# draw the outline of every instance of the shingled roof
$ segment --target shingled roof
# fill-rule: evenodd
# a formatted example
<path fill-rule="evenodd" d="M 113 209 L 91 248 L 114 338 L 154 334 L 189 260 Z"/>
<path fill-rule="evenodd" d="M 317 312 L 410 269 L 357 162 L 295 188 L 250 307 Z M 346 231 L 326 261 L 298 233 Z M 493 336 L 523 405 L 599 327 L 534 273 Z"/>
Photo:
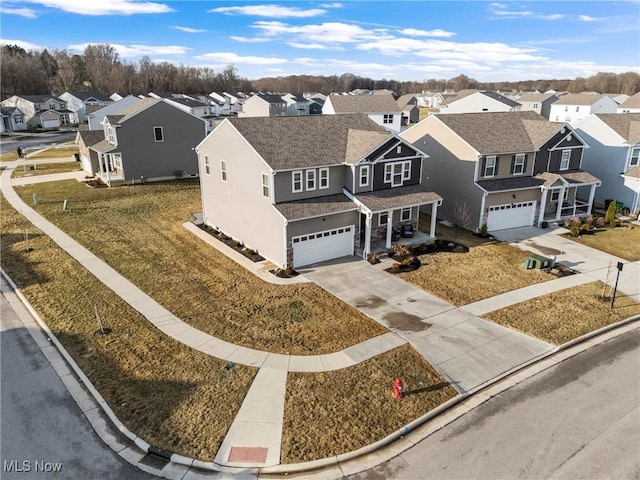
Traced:
<path fill-rule="evenodd" d="M 596 114 L 597 117 L 622 137 L 628 144 L 634 144 L 640 141 L 640 113 L 627 113 L 623 114 Z"/>
<path fill-rule="evenodd" d="M 553 104 L 558 105 L 592 105 L 602 98 L 608 96 L 601 94 L 569 94 L 561 97 Z"/>
<path fill-rule="evenodd" d="M 363 114 L 346 114 L 344 115 L 322 115 L 287 117 L 257 117 L 231 118 L 227 119 L 271 167 L 276 170 L 342 164 L 349 158 L 353 159 L 360 152 L 366 153 L 372 149 L 366 150 L 371 144 L 365 135 L 357 134 L 352 130 L 382 133 L 379 144 L 391 136 L 384 128 L 378 125 Z"/>
<path fill-rule="evenodd" d="M 512 153 L 534 151 L 539 147 L 564 125 L 560 123 L 552 123 L 532 110 L 518 112 L 495 112 L 444 114 L 436 114 L 435 116 L 468 143 L 482 155 L 502 153 Z"/>
<path fill-rule="evenodd" d="M 620 105 L 621 108 L 640 108 L 640 92 L 637 93 L 631 96 L 621 104 Z"/>
<path fill-rule="evenodd" d="M 340 114 L 349 113 L 399 113 L 401 110 L 396 103 L 392 95 L 332 95 L 328 98 L 333 106 L 335 112 Z"/>

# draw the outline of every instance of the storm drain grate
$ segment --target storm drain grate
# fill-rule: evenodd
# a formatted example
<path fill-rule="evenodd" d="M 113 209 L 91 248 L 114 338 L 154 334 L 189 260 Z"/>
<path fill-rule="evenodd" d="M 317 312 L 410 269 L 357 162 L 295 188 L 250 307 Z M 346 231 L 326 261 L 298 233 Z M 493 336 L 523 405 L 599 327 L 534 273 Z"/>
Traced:
<path fill-rule="evenodd" d="M 148 453 L 138 462 L 145 465 L 156 469 L 161 470 L 169 463 L 169 459 L 164 458 L 159 456 L 152 453 Z"/>

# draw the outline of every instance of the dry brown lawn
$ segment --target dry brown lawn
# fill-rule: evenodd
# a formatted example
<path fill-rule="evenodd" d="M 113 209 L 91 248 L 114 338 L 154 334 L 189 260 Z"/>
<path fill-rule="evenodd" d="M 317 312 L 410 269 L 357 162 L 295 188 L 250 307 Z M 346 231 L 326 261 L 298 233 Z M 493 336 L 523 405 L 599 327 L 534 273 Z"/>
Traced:
<path fill-rule="evenodd" d="M 528 256 L 527 252 L 505 243 L 491 243 L 470 248 L 469 253 L 452 253 L 442 252 L 419 256 L 423 266 L 412 272 L 396 274 L 403 279 L 457 306 L 461 306 L 533 284 L 550 280 L 556 278 L 539 270 L 523 270 L 524 261 Z"/>
<path fill-rule="evenodd" d="M 623 226 L 615 228 L 600 229 L 596 230 L 593 234 L 583 235 L 579 237 L 572 237 L 570 234 L 565 237 L 576 242 L 602 251 L 629 261 L 636 261 L 640 260 L 640 226 L 629 224 Z"/>
<path fill-rule="evenodd" d="M 318 354 L 334 352 L 386 332 L 383 327 L 314 284 L 274 285 L 263 281 L 187 231 L 181 224 L 190 219 L 190 213 L 202 210 L 198 180 L 191 180 L 98 189 L 92 189 L 74 180 L 21 187 L 18 192 L 26 202 L 31 203 L 32 194 L 37 193 L 40 199 L 37 210 L 47 218 L 117 270 L 179 318 L 199 329 L 232 343 L 273 352 L 297 354 Z M 70 212 L 62 212 L 60 206 L 65 198 L 69 200 Z"/>
<path fill-rule="evenodd" d="M 72 157 L 74 154 L 79 152 L 78 146 L 68 146 L 66 147 L 52 148 L 30 155 L 28 159 L 59 158 Z"/>
<path fill-rule="evenodd" d="M 1 234 L 1 264 L 102 395 L 118 417 L 131 430 L 154 446 L 210 462 L 216 453 L 248 390 L 257 370 L 238 365 L 231 371 L 226 369 L 226 363 L 190 348 L 166 336 L 158 330 L 14 210 L 2 196 Z M 97 305 L 104 326 L 112 330 L 108 336 L 96 335 L 97 325 L 93 305 Z M 29 234 L 30 251 L 26 252 L 25 233 Z"/>
<path fill-rule="evenodd" d="M 603 327 L 640 313 L 640 305 L 632 299 L 617 292 L 613 310 L 610 308 L 611 298 L 600 299 L 605 285 L 601 282 L 594 282 L 539 297 L 486 314 L 485 318 L 556 345 L 562 344 Z M 605 287 L 605 295 L 611 295 L 611 287 Z"/>
<path fill-rule="evenodd" d="M 409 345 L 404 345 L 384 354 L 350 368 L 322 373 L 289 373 L 288 377 L 284 419 L 281 458 L 282 463 L 293 463 L 309 461 L 352 451 L 381 439 L 457 395 L 456 391 Z M 400 400 L 393 398 L 393 384 L 396 377 L 404 381 L 406 396 Z"/>
<path fill-rule="evenodd" d="M 436 224 L 436 237 L 441 240 L 449 240 L 469 247 L 491 243 L 495 243 L 495 241 L 490 237 L 483 238 L 469 230 L 461 228 L 456 229 L 452 227 L 448 227 L 438 222 Z M 419 230 L 425 232 L 429 232 L 430 228 L 430 220 L 431 216 L 427 214 L 421 214 L 419 221 Z"/>
<path fill-rule="evenodd" d="M 16 151 L 10 151 L 0 155 L 0 161 L 14 161 L 18 159 L 18 156 Z"/>
<path fill-rule="evenodd" d="M 31 176 L 52 174 L 57 173 L 63 173 L 81 170 L 80 162 L 72 162 L 40 164 L 38 164 L 36 169 L 31 169 L 31 165 L 24 165 L 30 168 L 26 169 L 19 166 L 13 172 L 11 177 L 16 178 Z"/>

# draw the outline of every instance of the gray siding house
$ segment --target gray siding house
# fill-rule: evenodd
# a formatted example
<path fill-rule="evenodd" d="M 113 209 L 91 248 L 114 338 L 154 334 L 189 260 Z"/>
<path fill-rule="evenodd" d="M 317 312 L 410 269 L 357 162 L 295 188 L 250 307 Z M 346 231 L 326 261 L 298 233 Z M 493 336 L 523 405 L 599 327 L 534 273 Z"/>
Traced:
<path fill-rule="evenodd" d="M 430 156 L 423 170 L 431 184 L 443 197 L 442 217 L 457 224 L 456 208 L 468 209 L 471 214 L 469 228 L 479 231 L 485 223 L 489 231 L 494 231 L 532 225 L 542 226 L 547 222 L 591 213 L 596 187 L 600 185 L 599 179 L 581 169 L 583 150 L 589 147 L 568 124 L 550 122 L 534 112 L 508 112 L 432 115 L 400 135 Z"/>
<path fill-rule="evenodd" d="M 424 153 L 378 125 L 362 113 L 325 116 L 227 118 L 196 147 L 199 162 L 204 223 L 223 232 L 258 252 L 278 266 L 298 267 L 357 253 L 365 257 L 371 252 L 373 240 L 382 242 L 390 248 L 393 230 L 403 224 L 411 224 L 417 231 L 419 208 L 430 206 L 433 221 L 428 235 L 434 239 L 436 211 L 442 199 L 423 185 L 421 171 L 426 157 Z"/>
<path fill-rule="evenodd" d="M 98 161 L 97 170 L 93 173 L 110 186 L 127 182 L 158 181 L 187 176 L 198 176 L 198 165 L 195 147 L 206 136 L 206 121 L 171 105 L 165 99 L 147 98 L 140 100 L 122 111 L 117 115 L 107 115 L 103 121 L 103 140 L 90 146 L 89 163 L 93 165 L 91 158 L 96 157 Z"/>

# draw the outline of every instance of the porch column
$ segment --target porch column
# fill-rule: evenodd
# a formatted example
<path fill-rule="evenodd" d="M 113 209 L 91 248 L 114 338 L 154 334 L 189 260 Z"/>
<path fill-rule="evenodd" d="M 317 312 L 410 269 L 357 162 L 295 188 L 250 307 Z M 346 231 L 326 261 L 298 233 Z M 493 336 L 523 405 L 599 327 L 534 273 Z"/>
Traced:
<path fill-rule="evenodd" d="M 559 192 L 558 201 L 558 205 L 557 207 L 555 220 L 559 220 L 561 217 L 563 204 L 564 200 L 564 196 L 566 188 L 564 185 L 560 190 Z"/>
<path fill-rule="evenodd" d="M 429 235 L 431 238 L 435 238 L 435 234 L 436 224 L 437 219 L 436 214 L 437 210 L 438 202 L 433 202 L 432 205 L 431 213 L 430 230 Z"/>
<path fill-rule="evenodd" d="M 542 223 L 544 220 L 544 214 L 546 209 L 546 205 L 548 194 L 548 190 L 543 188 L 542 187 L 541 191 L 540 212 L 539 213 L 537 225 L 539 227 L 541 227 Z"/>
<path fill-rule="evenodd" d="M 590 215 L 592 211 L 592 207 L 594 199 L 595 194 L 596 184 L 592 184 L 591 186 L 589 198 L 587 208 L 587 214 Z"/>
<path fill-rule="evenodd" d="M 363 250 L 363 258 L 367 259 L 367 255 L 370 253 L 371 243 L 371 225 L 372 213 L 367 211 L 365 219 L 365 244 Z"/>
<path fill-rule="evenodd" d="M 385 248 L 389 249 L 391 248 L 392 236 L 392 212 L 391 210 L 387 212 L 387 222 L 386 239 Z"/>

